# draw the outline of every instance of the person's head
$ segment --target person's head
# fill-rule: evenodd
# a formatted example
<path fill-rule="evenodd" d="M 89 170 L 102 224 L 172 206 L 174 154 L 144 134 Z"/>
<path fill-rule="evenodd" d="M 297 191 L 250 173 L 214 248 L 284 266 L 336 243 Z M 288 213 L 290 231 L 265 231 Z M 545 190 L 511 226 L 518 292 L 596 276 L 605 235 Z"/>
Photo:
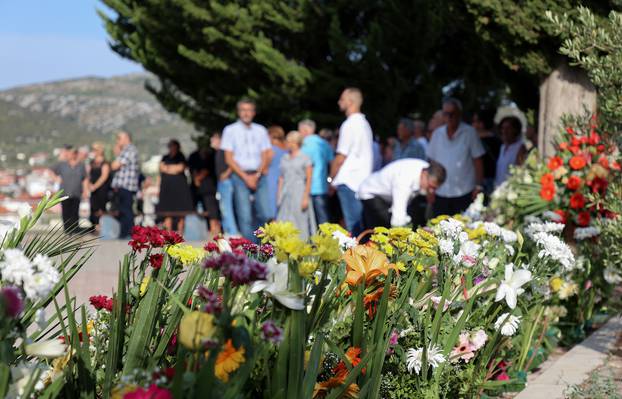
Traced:
<path fill-rule="evenodd" d="M 78 161 L 79 154 L 78 149 L 72 146 L 68 148 L 66 152 L 66 160 L 70 162 L 74 162 Z"/>
<path fill-rule="evenodd" d="M 434 161 L 429 161 L 429 167 L 423 170 L 421 174 L 420 181 L 420 192 L 423 194 L 433 194 L 436 190 L 439 187 L 445 182 L 446 176 L 446 171 L 444 167 L 439 163 Z"/>
<path fill-rule="evenodd" d="M 414 124 L 412 120 L 408 118 L 400 118 L 397 128 L 397 137 L 401 142 L 405 142 L 409 140 L 413 137 L 414 131 Z"/>
<path fill-rule="evenodd" d="M 487 109 L 483 110 L 479 110 L 473 113 L 472 120 L 472 125 L 475 130 L 479 132 L 490 131 L 494 128 L 494 120 L 495 110 Z"/>
<path fill-rule="evenodd" d="M 443 110 L 438 110 L 433 114 L 428 123 L 427 129 L 427 133 L 428 139 L 430 139 L 432 135 L 432 134 L 436 129 L 444 124 L 443 114 Z"/>
<path fill-rule="evenodd" d="M 453 98 L 447 98 L 443 103 L 442 110 L 443 114 L 444 122 L 450 130 L 456 130 L 461 122 L 462 112 L 462 106 L 461 102 L 457 99 Z"/>
<path fill-rule="evenodd" d="M 105 147 L 104 143 L 100 141 L 97 141 L 93 143 L 92 142 L 91 149 L 94 157 L 104 157 L 105 151 Z"/>
<path fill-rule="evenodd" d="M 301 148 L 304 137 L 300 132 L 296 131 L 290 131 L 287 135 L 285 141 L 286 139 L 286 144 L 289 151 L 294 151 L 300 149 L 300 146 Z"/>
<path fill-rule="evenodd" d="M 345 89 L 342 93 L 338 101 L 339 109 L 347 115 L 349 115 L 360 111 L 363 101 L 363 96 L 361 90 L 357 88 L 351 87 Z"/>
<path fill-rule="evenodd" d="M 175 155 L 179 153 L 180 151 L 180 145 L 179 141 L 175 139 L 171 139 L 168 144 L 167 146 L 170 155 Z"/>
<path fill-rule="evenodd" d="M 518 118 L 514 116 L 506 116 L 499 122 L 500 133 L 502 141 L 506 144 L 510 144 L 516 142 L 519 138 L 521 134 L 522 130 L 522 124 Z"/>
<path fill-rule="evenodd" d="M 221 141 L 221 133 L 219 132 L 213 132 L 211 136 L 210 137 L 210 145 L 212 149 L 218 150 L 220 149 Z"/>
<path fill-rule="evenodd" d="M 318 133 L 319 136 L 323 139 L 330 143 L 331 143 L 333 138 L 334 134 L 332 130 L 327 128 L 322 128 Z"/>
<path fill-rule="evenodd" d="M 282 145 L 285 141 L 285 132 L 283 128 L 281 126 L 277 125 L 273 125 L 268 128 L 268 133 L 272 143 L 276 145 Z"/>
<path fill-rule="evenodd" d="M 316 124 L 313 120 L 309 119 L 304 119 L 298 123 L 298 131 L 305 137 L 309 136 L 315 133 L 316 125 Z"/>
<path fill-rule="evenodd" d="M 251 124 L 256 114 L 256 106 L 255 102 L 251 99 L 246 98 L 238 101 L 237 104 L 237 113 L 238 117 L 244 124 L 249 125 Z"/>
<path fill-rule="evenodd" d="M 121 148 L 125 148 L 127 145 L 131 144 L 132 140 L 130 133 L 129 133 L 125 131 L 121 131 L 117 133 L 116 138 L 116 144 L 120 146 Z"/>
<path fill-rule="evenodd" d="M 416 138 L 425 137 L 426 133 L 426 123 L 421 120 L 416 120 L 413 122 L 414 128 L 414 137 Z"/>

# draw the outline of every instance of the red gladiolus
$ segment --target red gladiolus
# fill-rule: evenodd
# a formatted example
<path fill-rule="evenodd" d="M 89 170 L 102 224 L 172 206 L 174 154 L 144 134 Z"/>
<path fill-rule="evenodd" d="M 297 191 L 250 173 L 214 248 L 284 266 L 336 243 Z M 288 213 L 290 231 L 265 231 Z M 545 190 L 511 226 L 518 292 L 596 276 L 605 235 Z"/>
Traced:
<path fill-rule="evenodd" d="M 570 207 L 573 209 L 580 209 L 584 207 L 586 202 L 585 198 L 581 193 L 577 192 L 570 197 Z"/>
<path fill-rule="evenodd" d="M 611 164 L 611 169 L 615 170 L 620 171 L 621 168 L 619 163 L 617 161 L 613 161 Z"/>
<path fill-rule="evenodd" d="M 590 222 L 591 218 L 590 213 L 586 211 L 582 212 L 579 212 L 578 216 L 577 217 L 577 224 L 582 227 L 588 226 Z"/>
<path fill-rule="evenodd" d="M 576 155 L 580 150 L 580 147 L 579 146 L 575 146 L 573 145 L 569 147 L 569 151 L 572 153 Z"/>
<path fill-rule="evenodd" d="M 598 162 L 603 168 L 608 169 L 609 169 L 609 162 L 607 158 L 603 156 L 598 159 Z"/>
<path fill-rule="evenodd" d="M 155 269 L 157 269 L 161 268 L 163 261 L 163 254 L 151 254 L 149 258 L 150 265 Z"/>
<path fill-rule="evenodd" d="M 581 156 L 575 155 L 570 159 L 569 164 L 572 169 L 577 170 L 581 169 L 585 167 L 587 163 L 585 158 Z"/>
<path fill-rule="evenodd" d="M 561 157 L 557 156 L 554 156 L 550 158 L 547 165 L 550 170 L 553 171 L 562 166 L 563 165 L 563 161 Z"/>
<path fill-rule="evenodd" d="M 559 148 L 564 151 L 568 149 L 568 144 L 567 142 L 563 142 L 559 144 Z"/>
<path fill-rule="evenodd" d="M 545 173 L 541 178 L 540 182 L 542 186 L 553 185 L 554 183 L 554 176 L 550 173 Z"/>
<path fill-rule="evenodd" d="M 600 136 L 596 133 L 592 133 L 589 137 L 588 141 L 590 145 L 595 145 L 599 143 L 600 141 Z"/>
<path fill-rule="evenodd" d="M 555 186 L 551 184 L 552 185 L 543 185 L 541 189 L 540 194 L 541 198 L 548 202 L 552 201 L 555 195 Z"/>
<path fill-rule="evenodd" d="M 601 144 L 596 147 L 598 153 L 600 153 L 604 152 L 606 148 L 605 146 Z"/>
<path fill-rule="evenodd" d="M 566 183 L 567 188 L 574 191 L 580 188 L 582 183 L 582 179 L 579 176 L 573 175 L 568 178 L 567 185 Z"/>
<path fill-rule="evenodd" d="M 571 127 L 567 127 L 566 130 L 567 133 L 571 135 L 574 135 L 575 133 L 574 129 Z"/>

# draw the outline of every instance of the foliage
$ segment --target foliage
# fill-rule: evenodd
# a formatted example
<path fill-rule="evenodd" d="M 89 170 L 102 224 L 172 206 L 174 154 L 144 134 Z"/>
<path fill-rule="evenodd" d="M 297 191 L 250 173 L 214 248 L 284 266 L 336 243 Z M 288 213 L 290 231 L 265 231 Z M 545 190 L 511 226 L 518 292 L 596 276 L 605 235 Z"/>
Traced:
<path fill-rule="evenodd" d="M 601 369 L 591 373 L 587 381 L 586 381 L 580 385 L 575 385 L 568 388 L 564 395 L 570 399 L 590 398 L 599 399 L 620 399 L 622 398 L 614 376 L 611 370 Z"/>
<path fill-rule="evenodd" d="M 575 65 L 580 66 L 587 71 L 590 79 L 598 91 L 599 109 L 602 114 L 601 119 L 610 124 L 611 129 L 618 131 L 622 125 L 622 64 L 622 13 L 611 11 L 607 19 L 602 18 L 586 7 L 579 7 L 577 13 L 554 13 L 549 10 L 546 14 L 547 18 L 554 24 L 554 32 L 564 40 L 559 52 L 569 57 Z"/>

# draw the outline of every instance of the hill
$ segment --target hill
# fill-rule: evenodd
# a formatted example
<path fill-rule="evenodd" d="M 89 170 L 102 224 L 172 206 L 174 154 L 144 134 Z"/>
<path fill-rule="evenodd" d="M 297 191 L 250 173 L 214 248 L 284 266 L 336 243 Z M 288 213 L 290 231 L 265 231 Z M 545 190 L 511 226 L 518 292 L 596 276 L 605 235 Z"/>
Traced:
<path fill-rule="evenodd" d="M 52 153 L 53 149 L 65 144 L 86 145 L 98 139 L 112 145 L 115 132 L 122 128 L 133 133 L 135 142 L 144 157 L 151 154 L 159 154 L 165 150 L 165 145 L 169 138 L 174 137 L 182 141 L 182 147 L 187 154 L 195 148 L 190 138 L 199 134 L 193 127 L 175 115 L 168 113 L 144 87 L 145 80 L 154 78 L 147 74 L 134 74 L 111 78 L 96 78 L 92 77 L 31 85 L 0 91 L 0 153 L 9 165 L 16 160 L 17 154 L 21 153 L 27 156 L 40 151 Z"/>

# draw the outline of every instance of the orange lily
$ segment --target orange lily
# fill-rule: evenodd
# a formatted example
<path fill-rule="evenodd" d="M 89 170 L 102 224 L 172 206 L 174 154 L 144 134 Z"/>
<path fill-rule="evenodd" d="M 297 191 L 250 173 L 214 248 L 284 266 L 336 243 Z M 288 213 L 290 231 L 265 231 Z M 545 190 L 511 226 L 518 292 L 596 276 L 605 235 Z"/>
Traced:
<path fill-rule="evenodd" d="M 355 286 L 363 282 L 368 286 L 376 278 L 380 275 L 388 275 L 389 268 L 396 269 L 394 265 L 389 263 L 387 256 L 380 251 L 370 246 L 364 245 L 358 245 L 349 249 L 344 253 L 343 257 L 346 263 L 346 272 L 347 270 L 346 281 L 349 286 Z"/>

